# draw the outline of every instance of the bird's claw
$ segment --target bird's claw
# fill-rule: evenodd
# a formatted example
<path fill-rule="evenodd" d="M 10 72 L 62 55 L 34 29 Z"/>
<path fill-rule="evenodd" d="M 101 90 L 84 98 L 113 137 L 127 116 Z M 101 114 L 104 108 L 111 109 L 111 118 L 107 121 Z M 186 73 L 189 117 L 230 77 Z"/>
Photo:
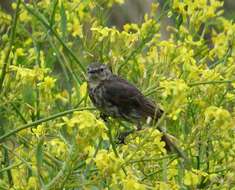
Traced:
<path fill-rule="evenodd" d="M 129 134 L 133 133 L 132 129 L 131 131 L 126 131 L 119 134 L 117 138 L 117 144 L 125 144 L 125 139 Z"/>
<path fill-rule="evenodd" d="M 108 116 L 106 114 L 102 113 L 100 113 L 100 118 L 105 122 L 109 121 L 108 120 Z"/>

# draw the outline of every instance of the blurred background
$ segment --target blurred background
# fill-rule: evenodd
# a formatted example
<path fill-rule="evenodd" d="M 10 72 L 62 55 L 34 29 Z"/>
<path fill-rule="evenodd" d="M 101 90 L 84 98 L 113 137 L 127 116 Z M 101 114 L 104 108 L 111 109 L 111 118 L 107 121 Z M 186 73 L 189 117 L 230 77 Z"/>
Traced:
<path fill-rule="evenodd" d="M 141 23 L 143 20 L 145 14 L 150 12 L 151 6 L 151 4 L 155 2 L 159 2 L 160 4 L 160 9 L 164 2 L 164 0 L 125 0 L 125 3 L 121 5 L 115 4 L 112 8 L 110 12 L 108 14 L 108 22 L 110 26 L 114 26 L 119 29 L 121 30 L 124 24 L 129 23 Z M 235 18 L 235 0 L 224 0 L 224 16 L 229 19 L 234 20 Z M 166 30 L 166 26 L 170 24 L 171 20 L 169 19 L 168 18 L 165 14 L 161 20 L 161 34 L 162 34 L 161 38 L 163 39 L 167 39 L 168 37 L 168 33 Z M 15 1 L 16 0 L 0 0 L 0 8 L 9 13 L 13 12 L 12 11 L 11 7 L 11 3 Z M 29 0 L 24 0 L 27 1 L 31 1 Z"/>
<path fill-rule="evenodd" d="M 156 2 L 160 2 L 161 6 L 163 4 L 164 0 L 125 0 L 125 3 L 122 5 L 115 5 L 110 13 L 110 23 L 120 28 L 124 25 L 123 24 L 131 22 L 138 23 L 142 21 L 143 17 L 144 14 L 149 12 L 151 7 L 151 3 Z M 235 0 L 224 0 L 224 16 L 227 18 L 235 20 Z M 11 3 L 15 1 L 16 0 L 0 0 L 0 8 L 6 10 L 7 12 L 11 12 Z M 24 1 L 28 1 L 30 0 L 26 0 Z"/>

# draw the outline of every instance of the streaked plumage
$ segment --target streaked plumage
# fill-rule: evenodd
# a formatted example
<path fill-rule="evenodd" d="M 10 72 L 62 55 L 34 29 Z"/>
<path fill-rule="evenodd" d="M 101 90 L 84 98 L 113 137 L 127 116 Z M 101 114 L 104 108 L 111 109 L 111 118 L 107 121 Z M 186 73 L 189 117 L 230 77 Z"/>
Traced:
<path fill-rule="evenodd" d="M 159 107 L 155 105 L 142 94 L 135 86 L 131 84 L 127 81 L 112 73 L 106 65 L 98 63 L 94 63 L 89 66 L 87 71 L 88 73 L 88 84 L 89 96 L 93 103 L 100 111 L 104 115 L 110 116 L 114 118 L 122 119 L 137 124 L 139 130 L 141 128 L 141 122 L 146 120 L 149 117 L 156 121 L 162 116 L 163 112 Z M 166 149 L 171 150 L 175 148 L 175 146 L 168 137 L 164 133 L 162 139 L 166 144 Z"/>
<path fill-rule="evenodd" d="M 106 77 L 100 78 L 89 77 L 88 86 L 89 84 L 89 95 L 92 101 L 97 108 L 103 113 L 109 116 L 137 123 L 138 121 L 147 119 L 147 117 L 151 117 L 157 119 L 161 117 L 163 111 L 157 107 L 149 100 L 145 98 L 142 94 L 136 87 L 125 80 L 115 75 L 114 76 L 105 65 L 97 64 L 97 63 L 89 66 L 88 75 L 95 75 L 93 74 L 101 75 L 102 72 L 107 72 Z M 103 69 L 102 71 L 98 70 L 99 66 Z"/>

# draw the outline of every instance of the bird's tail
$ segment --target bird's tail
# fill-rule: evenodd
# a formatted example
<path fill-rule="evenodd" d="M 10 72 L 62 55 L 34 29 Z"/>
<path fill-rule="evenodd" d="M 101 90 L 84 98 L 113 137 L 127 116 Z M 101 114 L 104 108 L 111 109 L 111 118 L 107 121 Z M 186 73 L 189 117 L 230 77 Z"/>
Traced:
<path fill-rule="evenodd" d="M 152 102 L 150 100 L 146 100 L 144 101 L 143 102 L 143 109 L 144 111 L 143 115 L 148 116 L 150 116 L 152 119 L 153 124 L 156 124 L 158 121 L 162 116 L 164 112 L 160 107 L 156 105 Z M 186 160 L 187 158 L 183 151 L 171 140 L 169 135 L 168 135 L 159 127 L 158 126 L 158 130 L 163 133 L 162 139 L 165 143 L 165 149 L 170 152 L 175 152 L 181 157 Z"/>

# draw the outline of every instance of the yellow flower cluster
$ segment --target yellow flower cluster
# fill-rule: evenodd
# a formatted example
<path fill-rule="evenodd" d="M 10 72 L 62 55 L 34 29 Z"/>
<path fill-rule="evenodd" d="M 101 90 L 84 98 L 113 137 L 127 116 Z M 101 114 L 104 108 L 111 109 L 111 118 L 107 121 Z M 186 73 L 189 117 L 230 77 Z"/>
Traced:
<path fill-rule="evenodd" d="M 190 21 L 195 28 L 198 29 L 199 29 L 200 25 L 205 22 L 214 17 L 221 15 L 224 12 L 220 11 L 217 11 L 217 9 L 223 6 L 223 2 L 222 2 L 218 0 L 208 0 L 210 1 L 204 0 L 199 0 L 195 1 L 185 0 L 184 1 L 178 0 L 173 0 L 172 6 L 173 10 L 181 14 L 183 18 L 183 20 L 186 24 L 188 18 L 190 18 Z"/>
<path fill-rule="evenodd" d="M 109 153 L 105 150 L 100 150 L 102 151 L 99 151 L 95 159 L 95 161 L 96 165 L 99 170 L 101 175 L 104 177 L 108 177 L 115 173 L 118 173 L 121 169 L 121 165 L 123 164 L 123 160 L 115 156 L 114 152 Z"/>
<path fill-rule="evenodd" d="M 189 88 L 187 85 L 183 80 L 177 80 L 173 81 L 164 81 L 160 83 L 161 87 L 165 88 L 164 89 L 164 91 L 162 95 L 165 99 L 166 100 L 165 104 L 165 108 L 170 112 L 169 116 L 174 120 L 176 120 L 179 116 L 180 113 L 185 110 L 185 106 L 187 105 L 187 98 L 189 90 Z"/>
<path fill-rule="evenodd" d="M 100 120 L 97 120 L 95 116 L 91 113 L 87 111 L 83 111 L 79 112 L 75 112 L 72 117 L 73 118 L 63 117 L 64 123 L 60 124 L 61 125 L 66 125 L 67 127 L 67 132 L 72 136 L 75 132 L 76 134 L 76 141 L 79 149 L 83 154 L 87 154 L 88 153 L 90 155 L 94 154 L 94 146 L 99 140 L 103 139 L 103 140 L 107 139 L 106 130 L 105 124 Z"/>

